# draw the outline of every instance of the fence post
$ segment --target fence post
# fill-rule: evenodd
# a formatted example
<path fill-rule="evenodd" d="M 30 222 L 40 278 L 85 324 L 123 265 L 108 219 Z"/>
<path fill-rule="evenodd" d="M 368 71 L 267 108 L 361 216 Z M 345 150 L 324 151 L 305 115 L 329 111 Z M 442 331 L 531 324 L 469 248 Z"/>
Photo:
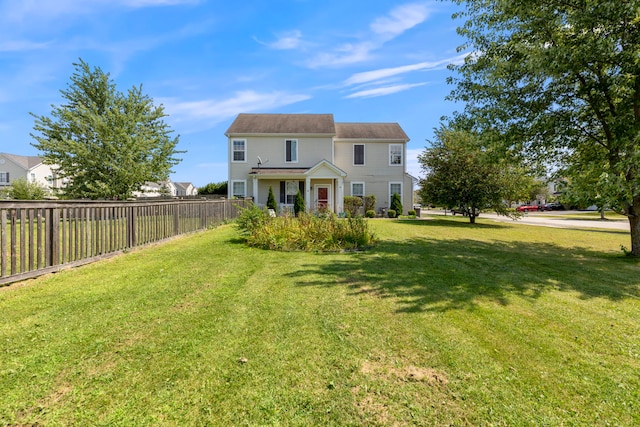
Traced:
<path fill-rule="evenodd" d="M 58 208 L 51 208 L 46 216 L 46 222 L 50 222 L 49 223 L 47 228 L 46 224 L 44 229 L 48 231 L 47 242 L 49 247 L 47 263 L 48 266 L 54 266 L 59 264 L 59 228 L 60 214 Z"/>
<path fill-rule="evenodd" d="M 127 247 L 132 248 L 136 246 L 137 242 L 136 230 L 137 216 L 137 210 L 135 206 L 129 206 L 127 209 L 129 213 L 127 216 Z"/>

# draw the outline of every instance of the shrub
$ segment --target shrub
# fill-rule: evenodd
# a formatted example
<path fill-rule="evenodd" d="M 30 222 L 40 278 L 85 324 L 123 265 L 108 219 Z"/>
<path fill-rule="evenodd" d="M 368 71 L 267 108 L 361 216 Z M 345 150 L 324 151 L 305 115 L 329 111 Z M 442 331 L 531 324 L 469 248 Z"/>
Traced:
<path fill-rule="evenodd" d="M 294 214 L 298 217 L 300 213 L 305 212 L 306 208 L 305 207 L 305 202 L 300 191 L 298 191 L 295 198 L 294 203 Z"/>
<path fill-rule="evenodd" d="M 355 196 L 344 196 L 344 209 L 348 217 L 357 217 L 359 209 L 363 204 L 362 198 Z"/>
<path fill-rule="evenodd" d="M 375 218 L 376 214 L 375 215 L 375 211 L 370 209 L 365 212 L 365 216 L 368 218 Z"/>
<path fill-rule="evenodd" d="M 268 209 L 272 209 L 277 212 L 277 205 L 273 191 L 272 186 L 270 186 L 267 201 L 266 206 Z"/>
<path fill-rule="evenodd" d="M 391 200 L 390 209 L 396 211 L 397 215 L 402 215 L 403 211 L 403 207 L 401 201 L 400 195 L 396 193 L 393 193 Z"/>
<path fill-rule="evenodd" d="M 273 218 L 265 215 L 263 210 L 248 209 L 243 211 L 239 220 L 239 226 L 242 230 L 249 223 L 250 231 L 243 234 L 248 245 L 265 249 L 285 251 L 332 251 L 348 249 L 361 249 L 374 243 L 376 237 L 368 229 L 368 223 L 363 217 L 342 219 L 333 214 L 318 216 L 300 211 L 298 218 L 288 215 Z"/>
<path fill-rule="evenodd" d="M 396 218 L 397 214 L 397 212 L 395 210 L 391 209 L 390 208 L 387 212 L 388 217 L 391 218 Z"/>
<path fill-rule="evenodd" d="M 416 215 L 417 215 L 415 210 L 409 210 L 407 214 L 408 214 L 408 216 L 412 217 L 416 217 Z"/>
<path fill-rule="evenodd" d="M 252 204 L 246 208 L 241 208 L 241 212 L 236 221 L 236 224 L 243 234 L 250 234 L 261 228 L 270 218 L 268 212 L 264 209 L 259 208 L 257 205 Z"/>
<path fill-rule="evenodd" d="M 46 188 L 36 182 L 30 182 L 25 178 L 20 178 L 11 182 L 11 187 L 8 191 L 9 198 L 20 200 L 43 200 L 47 192 Z"/>
<path fill-rule="evenodd" d="M 365 196 L 363 201 L 364 203 L 364 208 L 365 212 L 371 210 L 375 211 L 376 198 L 375 195 L 367 195 L 369 196 Z"/>

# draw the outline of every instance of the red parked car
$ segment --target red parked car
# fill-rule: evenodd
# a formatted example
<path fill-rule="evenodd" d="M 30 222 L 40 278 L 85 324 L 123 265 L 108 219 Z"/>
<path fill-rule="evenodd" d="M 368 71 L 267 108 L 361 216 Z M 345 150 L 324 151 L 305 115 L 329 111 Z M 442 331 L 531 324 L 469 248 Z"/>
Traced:
<path fill-rule="evenodd" d="M 542 205 L 523 205 L 517 207 L 516 210 L 520 212 L 540 211 L 544 210 Z"/>

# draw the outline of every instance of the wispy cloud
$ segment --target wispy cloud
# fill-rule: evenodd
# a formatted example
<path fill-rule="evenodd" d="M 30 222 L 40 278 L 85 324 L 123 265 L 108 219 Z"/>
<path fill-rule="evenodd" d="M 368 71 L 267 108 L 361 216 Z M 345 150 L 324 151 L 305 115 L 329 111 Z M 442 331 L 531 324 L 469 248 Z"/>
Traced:
<path fill-rule="evenodd" d="M 34 42 L 26 40 L 10 40 L 6 41 L 0 41 L 0 52 L 18 52 L 38 50 L 48 48 L 51 44 L 51 42 Z"/>
<path fill-rule="evenodd" d="M 294 30 L 279 34 L 277 39 L 273 42 L 269 43 L 263 42 L 254 37 L 254 39 L 259 43 L 269 47 L 270 48 L 278 50 L 286 50 L 297 49 L 302 46 L 302 35 L 301 31 L 297 30 Z"/>
<path fill-rule="evenodd" d="M 414 3 L 399 6 L 391 10 L 387 16 L 379 17 L 370 24 L 370 28 L 373 33 L 383 36 L 386 39 L 395 37 L 423 22 L 429 17 L 429 10 L 425 4 L 421 3 Z"/>
<path fill-rule="evenodd" d="M 104 9 L 117 7 L 136 8 L 185 5 L 200 3 L 200 0 L 84 0 L 80 1 L 76 0 L 23 0 L 21 1 L 9 1 L 0 6 L 1 15 L 8 21 L 21 22 L 36 17 L 41 19 L 45 18 L 53 20 L 65 15 L 82 15 L 94 13 L 98 13 Z"/>
<path fill-rule="evenodd" d="M 430 61 L 396 67 L 386 68 L 358 73 L 354 74 L 345 81 L 345 85 L 350 85 L 361 84 L 375 81 L 412 72 L 439 69 L 443 68 L 450 64 L 458 64 L 464 61 L 464 59 L 467 54 L 464 54 L 453 57 L 437 61 Z"/>
<path fill-rule="evenodd" d="M 413 84 L 404 84 L 389 86 L 381 87 L 359 91 L 346 96 L 344 98 L 356 98 L 375 97 L 387 95 L 407 90 L 416 87 L 425 85 L 427 83 L 417 83 Z"/>
<path fill-rule="evenodd" d="M 339 44 L 338 47 L 327 52 L 320 52 L 305 63 L 309 68 L 332 67 L 349 65 L 366 61 L 372 57 L 372 53 L 381 47 L 387 42 L 399 36 L 408 30 L 424 22 L 429 16 L 429 11 L 424 3 L 412 3 L 395 7 L 386 15 L 376 18 L 369 26 L 369 31 L 364 37 L 364 41 Z"/>
<path fill-rule="evenodd" d="M 165 107 L 165 111 L 177 122 L 201 121 L 206 120 L 209 128 L 242 112 L 261 112 L 270 111 L 277 108 L 310 99 L 310 95 L 292 93 L 281 91 L 264 92 L 262 93 L 251 90 L 237 91 L 231 98 L 220 100 L 213 99 L 197 101 L 181 101 L 174 98 L 158 99 Z"/>

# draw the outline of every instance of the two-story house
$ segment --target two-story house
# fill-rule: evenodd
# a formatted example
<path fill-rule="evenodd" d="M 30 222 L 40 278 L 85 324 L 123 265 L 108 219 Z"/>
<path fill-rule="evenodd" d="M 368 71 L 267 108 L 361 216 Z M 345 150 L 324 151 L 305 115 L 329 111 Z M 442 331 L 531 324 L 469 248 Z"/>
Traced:
<path fill-rule="evenodd" d="M 229 197 L 252 197 L 258 205 L 265 205 L 270 186 L 281 206 L 292 206 L 298 190 L 303 196 L 308 210 L 328 209 L 337 213 L 343 212 L 343 196 L 359 196 L 374 195 L 376 199 L 376 212 L 389 207 L 392 193 L 398 193 L 406 210 L 412 204 L 413 180 L 406 172 L 406 145 L 409 139 L 398 123 L 336 123 L 332 114 L 239 114 L 225 134 L 228 138 L 229 173 L 228 192 Z"/>
<path fill-rule="evenodd" d="M 55 167 L 53 168 L 49 165 L 44 164 L 42 158 L 37 156 L 24 156 L 5 153 L 0 153 L 0 188 L 10 186 L 12 182 L 18 179 L 23 179 L 33 183 L 37 183 L 46 188 L 53 189 L 60 188 L 63 184 L 62 180 L 55 178 Z"/>

